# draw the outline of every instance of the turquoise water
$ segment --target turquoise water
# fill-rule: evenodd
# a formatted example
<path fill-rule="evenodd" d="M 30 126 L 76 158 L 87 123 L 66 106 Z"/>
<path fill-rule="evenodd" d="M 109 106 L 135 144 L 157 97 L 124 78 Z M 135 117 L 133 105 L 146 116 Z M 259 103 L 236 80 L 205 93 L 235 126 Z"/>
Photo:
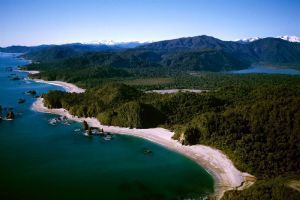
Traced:
<path fill-rule="evenodd" d="M 231 73 L 240 74 L 254 73 L 258 73 L 275 74 L 279 74 L 296 75 L 300 75 L 300 70 L 290 69 L 282 69 L 268 68 L 258 67 L 256 68 L 250 68 L 241 70 L 233 71 L 229 72 Z"/>
<path fill-rule="evenodd" d="M 39 95 L 52 89 L 62 89 L 59 87 L 25 80 L 13 81 L 8 78 L 11 73 L 15 73 L 19 76 L 26 78 L 26 73 L 10 72 L 6 68 L 26 64 L 26 61 L 18 59 L 6 54 L 0 54 L 0 105 L 5 108 L 13 107 L 17 118 L 13 121 L 0 121 L 0 199 L 106 199 L 183 199 L 189 197 L 200 199 L 213 191 L 213 178 L 202 168 L 194 162 L 181 155 L 145 140 L 133 137 L 120 135 L 114 135 L 112 141 L 106 141 L 100 137 L 84 137 L 81 132 L 73 131 L 82 127 L 80 123 L 49 125 L 48 120 L 57 116 L 31 111 L 30 106 L 34 102 L 34 98 L 23 93 L 29 90 L 36 90 Z M 26 98 L 26 103 L 18 104 L 18 98 Z M 151 149 L 153 153 L 148 155 L 143 154 L 145 149 Z"/>

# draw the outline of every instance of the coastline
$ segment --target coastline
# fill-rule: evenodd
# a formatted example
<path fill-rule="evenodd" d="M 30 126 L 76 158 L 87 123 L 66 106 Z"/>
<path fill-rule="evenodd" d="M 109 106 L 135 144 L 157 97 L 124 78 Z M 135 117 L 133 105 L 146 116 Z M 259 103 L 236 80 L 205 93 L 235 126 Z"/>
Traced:
<path fill-rule="evenodd" d="M 205 168 L 214 178 L 215 182 L 215 197 L 220 200 L 224 193 L 229 190 L 241 190 L 250 187 L 255 181 L 255 177 L 247 173 L 239 171 L 228 157 L 221 151 L 211 147 L 203 145 L 197 145 L 187 146 L 183 145 L 177 141 L 172 139 L 174 133 L 166 129 L 162 128 L 138 129 L 133 129 L 122 127 L 102 125 L 96 118 L 84 118 L 71 115 L 68 111 L 62 108 L 60 109 L 49 109 L 43 105 L 43 98 L 38 98 L 32 105 L 31 109 L 38 112 L 49 113 L 64 116 L 70 119 L 78 122 L 82 122 L 85 120 L 90 126 L 94 127 L 103 128 L 105 132 L 110 132 L 116 134 L 124 134 L 142 138 L 153 142 L 184 155 L 193 160 L 198 164 Z M 80 93 L 85 91 L 85 90 L 76 86 L 76 85 L 60 81 L 55 81 L 33 80 L 33 81 L 61 86 L 68 92 L 73 92 Z"/>

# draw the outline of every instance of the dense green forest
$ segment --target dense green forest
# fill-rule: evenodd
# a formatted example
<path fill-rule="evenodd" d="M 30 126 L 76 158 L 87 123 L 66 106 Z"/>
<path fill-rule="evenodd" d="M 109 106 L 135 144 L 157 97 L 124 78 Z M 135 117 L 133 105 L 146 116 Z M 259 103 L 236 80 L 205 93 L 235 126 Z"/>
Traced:
<path fill-rule="evenodd" d="M 252 186 L 249 188 L 242 191 L 232 191 L 226 192 L 222 200 L 256 200 L 282 200 L 287 199 L 292 200 L 296 200 L 300 199 L 300 192 L 294 189 L 289 186 L 289 181 L 290 179 L 294 179 L 295 176 L 292 176 L 288 177 L 284 177 L 286 178 L 280 177 L 276 178 L 267 180 L 260 180 L 256 182 L 254 186 Z M 298 178 L 299 180 L 299 176 L 298 174 Z"/>
<path fill-rule="evenodd" d="M 132 67 L 128 64 L 121 68 L 116 64 L 115 66 L 111 66 L 111 62 L 106 64 L 107 59 L 111 58 L 113 63 L 116 61 L 112 58 L 114 54 L 106 52 L 107 53 L 91 53 L 75 58 L 52 62 L 45 62 L 37 64 L 30 64 L 20 68 L 27 70 L 38 70 L 42 72 L 34 75 L 30 77 L 47 80 L 60 80 L 73 83 L 82 87 L 87 88 L 101 85 L 110 82 L 115 82 L 124 83 L 128 85 L 132 85 L 140 89 L 160 89 L 177 88 L 181 89 L 185 88 L 206 89 L 214 89 L 223 86 L 255 85 L 288 83 L 292 84 L 297 77 L 287 75 L 275 76 L 277 75 L 255 74 L 244 74 L 236 75 L 228 73 L 218 73 L 178 70 L 144 64 L 144 67 L 137 67 L 141 64 L 136 62 L 136 67 Z"/>

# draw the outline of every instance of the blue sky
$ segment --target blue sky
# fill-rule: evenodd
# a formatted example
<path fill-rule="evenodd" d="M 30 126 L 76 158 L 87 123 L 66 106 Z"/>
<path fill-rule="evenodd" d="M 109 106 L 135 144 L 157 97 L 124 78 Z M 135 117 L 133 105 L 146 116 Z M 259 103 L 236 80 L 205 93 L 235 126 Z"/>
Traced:
<path fill-rule="evenodd" d="M 268 36 L 291 35 L 300 36 L 300 1 L 296 0 L 0 0 L 0 46 L 6 46 L 15 44 L 26 45 L 49 44 L 58 44 L 76 42 L 88 42 L 96 40 L 137 41 L 154 41 L 206 34 L 225 40 L 257 36 L 264 37 Z"/>

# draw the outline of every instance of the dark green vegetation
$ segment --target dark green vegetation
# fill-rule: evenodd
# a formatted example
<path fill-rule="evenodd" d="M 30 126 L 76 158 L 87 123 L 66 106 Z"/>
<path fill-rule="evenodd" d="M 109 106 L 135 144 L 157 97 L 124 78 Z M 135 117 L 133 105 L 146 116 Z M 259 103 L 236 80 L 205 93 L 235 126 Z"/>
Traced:
<path fill-rule="evenodd" d="M 232 191 L 226 192 L 222 200 L 247 200 L 251 199 L 260 200 L 284 200 L 282 199 L 296 200 L 300 199 L 300 192 L 296 190 L 291 188 L 288 186 L 289 178 L 293 179 L 292 177 L 284 178 L 280 177 L 268 180 L 261 180 L 256 182 L 255 185 L 245 190 L 241 191 Z"/>
<path fill-rule="evenodd" d="M 290 66 L 299 66 L 300 60 L 300 44 L 288 42 L 277 38 L 268 38 L 262 39 L 249 43 L 243 43 L 228 41 L 224 41 L 208 36 L 198 36 L 196 37 L 182 38 L 152 43 L 138 48 L 140 49 L 167 52 L 164 56 L 163 61 L 168 57 L 169 53 L 175 52 L 177 54 L 181 52 L 185 54 L 185 56 L 191 56 L 188 61 L 191 67 L 197 61 L 202 61 L 202 56 L 194 56 L 201 53 L 202 51 L 209 50 L 215 52 L 216 57 L 220 57 L 220 53 L 224 59 L 217 59 L 223 62 L 223 68 L 219 68 L 217 64 L 208 71 L 218 71 L 232 69 L 237 69 L 255 64 L 271 65 Z M 173 56 L 173 59 L 169 61 L 170 66 L 174 66 L 173 62 L 177 63 Z M 214 63 L 214 59 L 209 59 L 209 57 L 203 60 L 206 62 L 210 61 Z M 224 68 L 228 64 L 234 64 L 229 62 L 234 62 L 235 65 L 228 68 Z M 184 59 L 182 59 L 182 65 L 184 65 Z M 243 65 L 237 65 L 239 64 L 245 64 Z"/>
<path fill-rule="evenodd" d="M 78 43 L 79 44 L 69 44 L 57 46 L 57 45 L 46 46 L 40 49 L 36 50 L 34 49 L 26 53 L 24 57 L 34 61 L 42 62 L 58 60 L 75 57 L 88 52 L 110 51 L 116 50 L 118 48 L 108 46 L 106 45 L 86 45 Z"/>
<path fill-rule="evenodd" d="M 91 54 L 90 56 L 86 55 L 85 57 L 75 58 L 70 59 L 56 62 L 35 64 L 31 64 L 25 67 L 25 69 L 31 69 L 42 70 L 40 74 L 31 75 L 32 78 L 37 78 L 47 80 L 61 80 L 77 84 L 84 87 L 90 87 L 104 83 L 108 81 L 113 81 L 115 80 L 132 76 L 131 73 L 123 69 L 113 68 L 112 67 L 100 66 L 95 63 L 98 62 L 93 60 L 95 57 Z"/>
<path fill-rule="evenodd" d="M 0 52 L 13 53 L 22 53 L 24 58 L 29 59 L 35 62 L 40 62 L 60 60 L 74 57 L 90 52 L 115 51 L 119 51 L 123 49 L 132 48 L 142 45 L 137 42 L 130 42 L 128 43 L 122 43 L 113 45 L 97 44 L 87 44 L 75 43 L 59 45 L 49 45 L 29 46 L 31 47 L 25 46 L 11 46 L 4 48 L 0 48 Z"/>
<path fill-rule="evenodd" d="M 189 125 L 183 124 L 186 126 L 196 127 L 200 133 L 199 139 L 199 143 L 210 145 L 222 149 L 234 160 L 236 165 L 241 169 L 249 172 L 260 178 L 264 178 L 275 177 L 290 172 L 298 172 L 300 164 L 299 158 L 300 154 L 299 144 L 300 140 L 299 134 L 300 132 L 300 99 L 299 86 L 294 88 L 283 86 L 264 86 L 256 88 L 226 88 L 216 92 L 215 97 L 224 101 L 225 105 L 217 104 L 223 106 L 219 112 L 201 111 L 202 113 L 193 117 Z"/>

